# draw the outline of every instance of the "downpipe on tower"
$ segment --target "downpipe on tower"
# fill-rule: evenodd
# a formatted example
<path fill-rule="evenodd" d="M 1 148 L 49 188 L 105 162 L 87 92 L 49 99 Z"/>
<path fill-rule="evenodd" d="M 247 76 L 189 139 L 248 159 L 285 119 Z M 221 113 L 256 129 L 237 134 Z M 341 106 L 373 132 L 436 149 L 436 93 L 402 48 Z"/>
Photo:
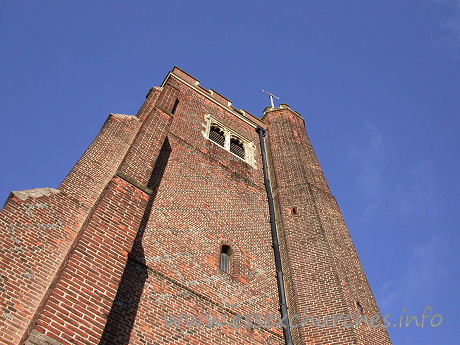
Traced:
<path fill-rule="evenodd" d="M 263 164 L 264 180 L 268 199 L 269 207 L 270 220 L 272 240 L 272 246 L 274 251 L 277 281 L 277 285 L 278 289 L 280 310 L 281 315 L 283 332 L 286 345 L 293 345 L 288 312 L 286 301 L 281 259 L 275 219 L 275 213 L 268 172 L 265 148 L 264 137 L 266 130 L 260 126 L 258 126 L 257 131 L 259 135 L 262 159 Z"/>

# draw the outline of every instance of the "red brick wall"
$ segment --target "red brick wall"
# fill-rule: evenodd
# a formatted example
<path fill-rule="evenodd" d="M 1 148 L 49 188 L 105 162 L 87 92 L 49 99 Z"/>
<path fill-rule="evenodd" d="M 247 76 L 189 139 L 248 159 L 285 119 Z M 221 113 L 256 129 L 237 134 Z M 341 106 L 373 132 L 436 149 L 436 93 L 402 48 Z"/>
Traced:
<path fill-rule="evenodd" d="M 252 140 L 258 145 L 255 128 L 225 111 L 214 103 L 174 79 L 167 81 L 179 91 L 179 104 L 172 120 L 167 138 L 159 155 L 148 186 L 153 190 L 149 220 L 142 230 L 142 239 L 134 245 L 131 256 L 132 261 L 120 284 L 119 294 L 110 314 L 103 339 L 104 344 L 120 342 L 128 337 L 133 344 L 161 342 L 175 338 L 177 343 L 185 343 L 187 339 L 205 339 L 198 343 L 221 343 L 227 336 L 236 343 L 281 343 L 280 332 L 235 330 L 227 328 L 211 330 L 205 328 L 186 331 L 166 330 L 163 324 L 164 312 L 178 316 L 182 311 L 198 315 L 203 312 L 254 313 L 277 313 L 277 294 L 270 234 L 266 192 L 263 185 L 260 154 L 256 155 L 258 167 L 254 168 L 210 141 L 203 136 L 205 116 L 211 115 L 239 133 Z M 219 270 L 218 265 L 221 244 L 231 245 L 232 251 L 232 271 L 230 275 Z M 147 151 L 143 150 L 136 159 L 131 159 L 129 166 L 135 173 L 145 166 Z M 123 322 L 113 315 L 124 315 Z M 165 114 L 157 109 L 158 114 Z"/>
<path fill-rule="evenodd" d="M 153 108 L 150 113 L 144 121 L 133 142 L 122 162 L 118 171 L 132 179 L 143 186 L 147 186 L 154 166 L 171 121 L 171 116 L 158 108 Z"/>
<path fill-rule="evenodd" d="M 62 183 L 57 191 L 37 197 L 37 191 L 29 192 L 30 196 L 23 200 L 14 195 L 7 202 L 1 213 L 1 241 L 6 241 L 1 254 L 2 264 L 6 267 L 19 266 L 18 270 L 6 270 L 3 280 L 6 285 L 4 304 L 11 312 L 4 312 L 4 330 L 0 334 L 0 339 L 6 342 L 13 338 L 16 345 L 22 336 L 27 334 L 30 323 L 40 311 L 40 307 L 46 300 L 46 295 L 57 276 L 71 248 L 76 244 L 82 224 L 94 204 L 107 184 L 113 176 L 139 128 L 141 123 L 136 117 L 111 113 L 100 132 Z M 24 195 L 22 191 L 16 195 Z M 13 248 L 9 249 L 13 243 Z"/>
<path fill-rule="evenodd" d="M 145 101 L 139 110 L 137 114 L 137 118 L 138 116 L 143 121 L 152 110 L 158 98 L 158 97 L 162 90 L 162 88 L 158 87 L 152 87 L 149 91 L 146 96 L 146 100 Z"/>
<path fill-rule="evenodd" d="M 99 134 L 56 192 L 26 199 L 10 198 L 0 216 L 2 249 L 0 262 L 7 271 L 0 282 L 3 313 L 0 325 L 0 342 L 19 345 L 21 337 L 28 345 L 49 344 L 137 344 L 186 343 L 283 344 L 281 329 L 184 328 L 165 328 L 164 314 L 179 316 L 186 312 L 191 315 L 224 313 L 230 317 L 240 313 L 277 314 L 279 307 L 266 191 L 264 186 L 260 147 L 255 129 L 257 125 L 268 126 L 267 143 L 286 280 L 285 284 L 291 314 L 305 306 L 313 313 L 331 314 L 351 312 L 357 300 L 369 311 L 378 311 L 339 210 L 330 192 L 299 116 L 286 108 L 267 113 L 263 123 L 249 114 L 237 112 L 222 95 L 200 88 L 196 80 L 176 67 L 162 87 L 151 89 L 137 116 L 111 115 Z M 328 344 L 334 341 L 345 344 L 389 344 L 386 332 L 376 333 L 362 327 L 356 330 L 327 330 L 308 327 L 292 330 L 295 344 Z M 250 141 L 255 148 L 254 161 L 249 164 L 206 138 L 206 120 L 209 116 Z M 225 244 L 231 247 L 231 271 L 227 274 L 219 269 L 220 247 Z M 180 102 L 172 115 L 172 107 L 177 98 Z M 299 214 L 293 215 L 291 211 L 295 205 Z"/>
<path fill-rule="evenodd" d="M 59 186 L 59 189 L 81 202 L 88 207 L 92 207 L 102 191 L 115 173 L 139 129 L 142 123 L 137 117 L 118 114 L 110 114 L 100 132 L 79 160 Z"/>
<path fill-rule="evenodd" d="M 356 302 L 360 303 L 369 316 L 379 312 L 339 209 L 335 199 L 330 192 L 322 171 L 305 130 L 304 122 L 299 115 L 282 105 L 282 109 L 268 110 L 263 119 L 267 124 L 268 132 L 269 154 L 274 197 L 276 201 L 278 216 L 277 222 L 281 239 L 284 265 L 287 269 L 286 284 L 288 292 L 289 308 L 300 313 L 305 306 L 311 315 L 321 315 L 356 314 Z M 364 324 L 358 328 L 348 330 L 341 326 L 333 329 L 329 328 L 307 327 L 297 329 L 293 332 L 294 338 L 298 343 L 306 343 L 311 340 L 316 344 L 330 344 L 336 342 L 342 344 L 391 344 L 386 331 L 382 329 L 374 330 Z M 296 214 L 291 211 L 295 206 Z"/>
<path fill-rule="evenodd" d="M 0 286 L 0 303 L 1 307 L 0 322 L 0 344 L 18 344 L 38 308 L 75 238 L 86 215 L 87 209 L 64 193 L 57 190 L 41 189 L 19 192 L 13 192 L 0 212 L 0 263 L 1 267 Z"/>
<path fill-rule="evenodd" d="M 207 336 L 209 343 L 217 343 L 228 337 L 238 343 L 246 342 L 252 344 L 281 343 L 280 330 L 233 330 L 227 327 L 210 331 L 205 328 L 186 331 L 164 330 L 164 312 L 177 316 L 184 311 L 191 313 L 216 312 L 249 314 L 256 312 L 277 314 L 278 303 L 265 190 L 263 186 L 260 152 L 257 156 L 257 168 L 253 167 L 208 140 L 203 135 L 204 115 L 211 115 L 258 145 L 254 127 L 226 112 L 219 106 L 174 80 L 174 90 L 180 90 L 180 103 L 173 117 L 155 106 L 145 118 L 118 169 L 119 175 L 131 182 L 130 186 L 141 193 L 147 186 L 152 192 L 149 205 L 140 205 L 140 200 L 128 202 L 135 210 L 122 203 L 125 191 L 115 195 L 114 179 L 96 203 L 76 248 L 72 253 L 37 322 L 29 342 L 33 342 L 39 332 L 61 343 L 97 343 L 96 338 L 108 344 L 130 336 L 130 343 L 142 343 L 141 339 L 162 342 L 169 338 L 188 339 L 202 339 Z M 109 241 L 106 228 L 111 226 L 109 220 L 125 215 L 141 214 L 146 208 L 143 225 L 126 224 L 133 237 L 129 239 L 119 239 L 115 230 L 109 234 L 115 237 Z M 232 271 L 229 275 L 217 269 L 221 244 L 231 245 L 232 251 Z M 131 258 L 128 263 L 118 254 L 119 248 L 112 248 L 113 243 L 120 243 Z M 165 87 L 159 97 L 166 109 L 171 88 Z M 103 258 L 103 261 L 85 257 L 84 252 Z M 104 271 L 104 265 L 121 269 Z M 96 276 L 109 276 L 98 283 Z M 185 297 L 187 308 L 180 300 Z M 95 320 L 91 325 L 90 316 Z"/>
<path fill-rule="evenodd" d="M 149 196 L 119 177 L 114 177 L 103 192 L 100 198 L 83 228 L 77 244 L 68 257 L 63 270 L 58 277 L 34 327 L 34 331 L 40 332 L 62 344 L 97 344 L 101 336 L 126 263 L 128 254 L 133 244 L 148 201 Z"/>
<path fill-rule="evenodd" d="M 263 330 L 248 329 L 242 328 L 237 330 L 230 327 L 214 328 L 201 327 L 187 329 L 183 324 L 178 330 L 174 325 L 169 328 L 164 327 L 164 313 L 178 316 L 182 313 L 186 313 L 190 316 L 206 312 L 212 316 L 225 314 L 227 318 L 234 317 L 233 313 L 210 300 L 206 296 L 197 294 L 175 281 L 168 279 L 152 270 L 145 267 L 133 260 L 129 260 L 124 277 L 126 284 L 119 289 L 116 302 L 112 310 L 117 316 L 115 320 L 109 317 L 108 325 L 100 345 L 127 344 L 246 344 L 264 344 L 279 345 L 284 344 L 282 337 L 276 333 Z M 132 302 L 133 291 L 142 291 L 139 301 Z M 130 321 L 135 317 L 135 322 Z"/>

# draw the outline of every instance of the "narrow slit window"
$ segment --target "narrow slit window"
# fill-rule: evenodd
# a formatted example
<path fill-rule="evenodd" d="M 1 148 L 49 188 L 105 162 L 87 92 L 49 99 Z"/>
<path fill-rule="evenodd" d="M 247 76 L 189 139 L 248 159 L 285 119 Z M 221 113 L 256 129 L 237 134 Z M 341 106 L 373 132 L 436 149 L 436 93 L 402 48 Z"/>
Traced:
<path fill-rule="evenodd" d="M 243 159 L 245 158 L 245 153 L 243 144 L 238 138 L 232 137 L 231 136 L 230 143 L 230 151 L 236 155 Z"/>
<path fill-rule="evenodd" d="M 219 127 L 215 125 L 211 125 L 209 135 L 209 139 L 221 146 L 224 147 L 225 145 L 225 138 L 223 130 L 219 128 Z"/>
<path fill-rule="evenodd" d="M 223 245 L 221 249 L 220 258 L 220 270 L 222 270 L 224 272 L 229 273 L 230 271 L 230 247 L 226 245 Z"/>
<path fill-rule="evenodd" d="M 175 112 L 179 103 L 179 99 L 177 97 L 171 110 L 172 115 L 173 114 L 175 114 Z"/>
<path fill-rule="evenodd" d="M 356 302 L 357 310 L 357 315 L 361 315 L 364 314 L 364 310 L 360 303 L 358 302 Z"/>

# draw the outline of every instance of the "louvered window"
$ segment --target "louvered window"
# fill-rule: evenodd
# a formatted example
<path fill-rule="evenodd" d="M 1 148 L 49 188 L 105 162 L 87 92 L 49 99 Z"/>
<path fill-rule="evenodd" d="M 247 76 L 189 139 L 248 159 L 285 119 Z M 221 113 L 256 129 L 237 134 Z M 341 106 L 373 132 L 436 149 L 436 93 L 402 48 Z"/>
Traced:
<path fill-rule="evenodd" d="M 245 139 L 231 129 L 226 126 L 221 124 L 216 120 L 214 121 L 212 120 L 208 122 L 208 139 L 217 144 L 226 150 L 229 151 L 244 161 L 248 162 L 251 159 L 253 151 L 251 151 L 252 145 L 249 140 Z M 247 153 L 246 150 L 250 150 Z"/>
<path fill-rule="evenodd" d="M 231 137 L 230 142 L 230 151 L 241 158 L 244 159 L 245 157 L 244 147 L 242 142 L 238 139 L 234 137 Z"/>
<path fill-rule="evenodd" d="M 212 125 L 211 126 L 209 134 L 209 139 L 221 146 L 224 147 L 225 145 L 225 138 L 223 130 L 221 130 L 218 126 Z"/>

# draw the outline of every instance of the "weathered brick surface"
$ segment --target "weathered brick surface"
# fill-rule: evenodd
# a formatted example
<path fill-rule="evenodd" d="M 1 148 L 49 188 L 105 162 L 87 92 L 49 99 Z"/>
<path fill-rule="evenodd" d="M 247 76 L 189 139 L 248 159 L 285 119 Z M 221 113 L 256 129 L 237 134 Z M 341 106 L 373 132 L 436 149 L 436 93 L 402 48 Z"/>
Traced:
<path fill-rule="evenodd" d="M 149 115 L 145 119 L 132 144 L 122 162 L 119 168 L 120 172 L 142 185 L 147 186 L 155 163 L 162 145 L 167 134 L 167 131 L 171 122 L 171 116 L 158 108 L 153 108 Z"/>
<path fill-rule="evenodd" d="M 156 87 L 152 87 L 149 91 L 146 96 L 146 99 L 143 104 L 139 110 L 136 116 L 142 120 L 146 120 L 145 119 L 147 116 L 152 110 L 162 90 L 162 88 Z"/>
<path fill-rule="evenodd" d="M 62 344 L 58 341 L 44 334 L 39 332 L 40 331 L 33 330 L 30 335 L 25 344 L 26 345 L 60 345 Z"/>
<path fill-rule="evenodd" d="M 167 329 L 164 319 L 165 314 L 178 316 L 182 313 L 186 313 L 190 316 L 207 313 L 212 316 L 225 314 L 229 321 L 234 315 L 229 308 L 224 308 L 222 304 L 215 303 L 206 296 L 195 293 L 186 286 L 165 277 L 133 260 L 129 260 L 123 278 L 124 284 L 120 286 L 117 296 L 108 319 L 106 329 L 102 338 L 101 345 L 124 344 L 239 344 L 283 344 L 283 338 L 277 333 L 262 329 L 258 330 L 241 328 L 237 329 L 227 326 L 211 328 L 204 326 L 187 328 L 184 321 L 178 328 L 173 325 Z M 138 298 L 133 299 L 133 293 L 140 293 Z"/>
<path fill-rule="evenodd" d="M 380 314 L 379 310 L 362 267 L 338 205 L 335 199 L 331 194 L 312 188 L 312 192 L 315 202 L 319 205 L 318 210 L 319 218 L 332 251 L 339 279 L 344 291 L 344 297 L 349 309 L 355 312 L 357 302 L 362 306 L 366 314 L 370 317 L 376 314 Z M 359 344 L 389 344 L 390 340 L 386 331 L 381 328 L 373 330 L 363 324 L 355 330 Z"/>
<path fill-rule="evenodd" d="M 1 213 L 2 235 L 1 263 L 6 273 L 1 276 L 0 293 L 3 314 L 0 318 L 0 342 L 7 344 L 102 344 L 284 344 L 281 329 L 266 329 L 219 327 L 166 327 L 164 316 L 224 314 L 231 318 L 238 314 L 277 314 L 279 306 L 266 191 L 264 185 L 260 147 L 256 130 L 257 125 L 268 128 L 266 141 L 275 201 L 288 304 L 291 315 L 307 306 L 309 313 L 327 315 L 353 313 L 358 301 L 369 314 L 378 310 L 338 207 L 329 189 L 305 131 L 303 120 L 286 106 L 268 111 L 262 120 L 232 107 L 230 101 L 215 91 L 202 88 L 197 80 L 175 67 L 161 86 L 151 89 L 136 117 L 112 114 L 88 149 L 57 190 L 24 191 L 10 198 Z M 364 326 L 357 329 L 324 329 L 306 326 L 292 331 L 295 344 L 391 344 L 385 331 L 372 331 Z M 245 139 L 253 153 L 248 163 L 207 139 L 206 130 L 211 118 Z M 230 246 L 230 273 L 218 269 L 221 245 Z"/>
<path fill-rule="evenodd" d="M 168 82 L 164 86 L 162 91 L 158 98 L 158 101 L 156 102 L 156 106 L 165 111 L 169 113 L 175 112 L 174 107 L 175 105 L 178 100 L 179 92 L 180 92 L 178 88 L 177 88 L 172 84 Z"/>
<path fill-rule="evenodd" d="M 194 291 L 208 296 L 218 303 L 242 313 L 247 313 L 255 309 L 265 312 L 275 313 L 277 296 L 270 233 L 266 231 L 268 223 L 268 213 L 264 190 L 240 177 L 236 179 L 231 178 L 234 173 L 226 167 L 217 164 L 208 157 L 170 134 L 171 153 L 153 205 L 152 212 L 143 239 L 144 260 L 149 267 L 187 286 Z M 218 269 L 219 250 L 222 244 L 229 244 L 234 252 L 234 266 L 232 277 Z"/>
<path fill-rule="evenodd" d="M 148 201 L 148 195 L 144 193 L 120 178 L 114 177 L 108 184 L 96 206 L 83 228 L 78 243 L 69 255 L 64 269 L 60 274 L 36 322 L 34 329 L 64 344 L 97 344 L 100 339 L 126 263 L 128 254 L 133 244 Z"/>
<path fill-rule="evenodd" d="M 309 315 L 337 315 L 356 314 L 357 302 L 364 307 L 366 314 L 371 316 L 379 312 L 361 266 L 352 242 L 335 199 L 331 194 L 313 149 L 306 133 L 303 120 L 286 106 L 276 109 L 268 109 L 263 119 L 267 123 L 268 131 L 267 140 L 269 144 L 273 189 L 278 215 L 277 222 L 281 237 L 283 257 L 283 262 L 288 271 L 286 282 L 288 293 L 288 300 L 291 311 L 301 312 L 302 308 L 307 307 Z M 391 344 L 386 331 L 381 328 L 374 330 L 364 324 L 356 329 L 307 327 L 294 330 L 294 337 L 300 344 L 314 339 L 316 344 Z M 295 206 L 296 213 L 291 212 Z"/>
<path fill-rule="evenodd" d="M 0 286 L 0 303 L 1 307 L 0 322 L 0 344 L 18 344 L 44 297 L 60 266 L 73 242 L 86 215 L 87 209 L 64 193 L 54 189 L 37 189 L 32 191 L 13 192 L 0 212 L 0 263 L 1 267 Z"/>
<path fill-rule="evenodd" d="M 104 188 L 116 172 L 122 160 L 131 144 L 141 125 L 141 121 L 137 117 L 133 116 L 118 114 L 110 114 L 100 132 L 77 163 L 68 174 L 58 188 L 81 202 L 88 207 L 92 207 Z"/>
<path fill-rule="evenodd" d="M 263 172 L 258 137 L 255 127 L 237 118 L 223 108 L 189 88 L 175 80 L 168 82 L 180 90 L 178 112 L 174 117 L 170 130 L 171 134 L 185 142 L 190 146 L 194 147 L 198 151 L 195 155 L 201 153 L 200 157 L 205 157 L 207 160 L 206 165 L 211 169 L 215 168 L 212 161 L 217 162 L 220 166 L 224 166 L 240 176 L 241 179 L 246 179 L 252 183 L 259 186 L 264 189 Z M 205 125 L 207 116 L 217 120 L 249 140 L 256 146 L 255 159 L 255 168 L 251 168 L 247 163 L 205 138 Z"/>

